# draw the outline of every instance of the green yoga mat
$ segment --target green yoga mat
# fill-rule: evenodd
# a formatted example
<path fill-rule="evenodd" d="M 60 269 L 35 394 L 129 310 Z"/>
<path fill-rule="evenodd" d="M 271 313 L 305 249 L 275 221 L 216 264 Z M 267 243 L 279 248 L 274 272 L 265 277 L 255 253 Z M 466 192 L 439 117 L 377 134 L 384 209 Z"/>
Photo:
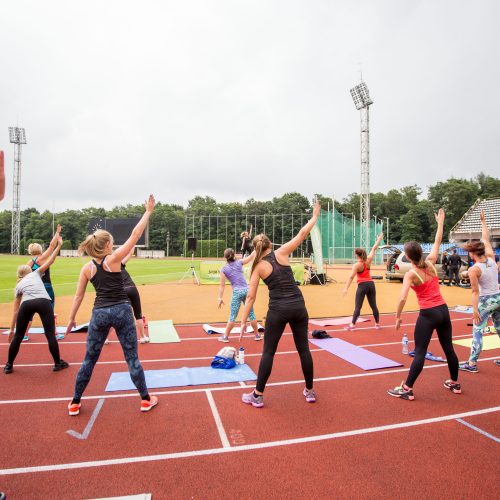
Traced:
<path fill-rule="evenodd" d="M 483 336 L 483 346 L 482 350 L 487 350 L 500 349 L 500 339 L 498 335 L 495 334 L 491 335 Z M 462 340 L 454 340 L 453 343 L 459 345 L 470 348 L 472 345 L 472 339 L 464 339 Z"/>
<path fill-rule="evenodd" d="M 180 339 L 173 324 L 172 320 L 163 320 L 159 321 L 148 321 L 148 328 L 150 343 L 167 343 L 180 342 Z"/>

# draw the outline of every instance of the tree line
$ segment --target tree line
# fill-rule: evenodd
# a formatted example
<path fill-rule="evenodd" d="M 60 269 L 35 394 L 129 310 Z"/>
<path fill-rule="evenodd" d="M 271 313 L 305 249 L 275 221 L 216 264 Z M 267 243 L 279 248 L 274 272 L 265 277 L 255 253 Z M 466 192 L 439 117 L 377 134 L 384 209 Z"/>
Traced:
<path fill-rule="evenodd" d="M 248 200 L 244 203 L 219 203 L 211 196 L 196 196 L 188 202 L 187 207 L 159 202 L 150 220 L 149 233 L 149 249 L 166 250 L 168 245 L 170 255 L 182 255 L 185 248 L 185 237 L 195 236 L 199 239 L 238 242 L 239 234 L 255 221 L 258 231 L 274 232 L 278 241 L 289 239 L 296 232 L 311 210 L 311 200 L 299 193 L 287 193 L 268 201 Z M 431 241 L 435 230 L 434 212 L 441 206 L 446 211 L 445 238 L 452 227 L 478 198 L 500 198 L 500 179 L 481 173 L 472 179 L 451 178 L 428 187 L 427 195 L 423 195 L 422 189 L 415 185 L 390 190 L 386 193 L 372 193 L 370 199 L 372 215 L 385 222 L 388 217 L 390 228 L 390 243 L 398 243 L 412 239 L 423 242 Z M 27 208 L 21 212 L 21 251 L 24 252 L 28 244 L 35 241 L 47 245 L 52 236 L 53 222 L 63 225 L 64 248 L 75 249 L 87 234 L 89 219 L 97 217 L 119 218 L 142 216 L 143 206 L 129 204 L 108 209 L 92 207 L 55 213 L 48 211 L 40 212 L 34 208 Z M 11 236 L 11 210 L 5 210 L 0 213 L 0 253 L 9 253 Z M 359 221 L 359 193 L 352 193 L 342 200 L 334 202 L 335 209 L 344 214 L 354 214 Z M 333 202 L 331 198 L 318 194 L 323 210 L 331 209 Z M 295 214 L 294 220 L 289 214 Z"/>

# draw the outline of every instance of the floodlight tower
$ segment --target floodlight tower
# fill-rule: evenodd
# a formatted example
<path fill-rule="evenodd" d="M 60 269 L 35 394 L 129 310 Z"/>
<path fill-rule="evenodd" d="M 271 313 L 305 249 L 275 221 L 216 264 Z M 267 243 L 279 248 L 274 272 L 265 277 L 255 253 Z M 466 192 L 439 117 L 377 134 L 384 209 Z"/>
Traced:
<path fill-rule="evenodd" d="M 20 248 L 20 201 L 21 179 L 21 155 L 22 145 L 26 143 L 25 129 L 17 127 L 9 127 L 10 143 L 14 143 L 14 164 L 13 187 L 12 229 L 11 234 L 11 254 L 19 254 Z"/>
<path fill-rule="evenodd" d="M 369 91 L 365 83 L 362 80 L 361 83 L 350 89 L 350 92 L 357 110 L 360 110 L 361 136 L 361 182 L 360 205 L 360 223 L 361 227 L 360 234 L 360 247 L 367 249 L 370 247 L 370 187 L 369 156 L 369 107 L 373 102 L 369 95 Z"/>

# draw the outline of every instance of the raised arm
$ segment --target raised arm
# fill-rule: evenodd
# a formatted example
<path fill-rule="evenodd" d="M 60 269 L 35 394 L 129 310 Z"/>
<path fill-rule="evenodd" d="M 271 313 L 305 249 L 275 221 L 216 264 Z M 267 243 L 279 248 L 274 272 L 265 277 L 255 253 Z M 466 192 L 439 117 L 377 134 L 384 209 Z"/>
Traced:
<path fill-rule="evenodd" d="M 153 195 L 150 195 L 148 200 L 145 204 L 145 213 L 133 230 L 127 241 L 113 252 L 105 261 L 110 265 L 119 263 L 133 250 L 135 245 L 142 235 L 147 226 L 150 216 L 155 208 L 155 200 Z"/>
<path fill-rule="evenodd" d="M 376 241 L 367 257 L 366 264 L 369 267 L 375 255 L 375 253 L 383 238 L 384 234 L 382 233 L 381 232 Z"/>
<path fill-rule="evenodd" d="M 122 259 L 121 263 L 124 265 L 126 265 L 129 260 L 133 254 L 133 248 L 132 251 L 123 259 Z"/>
<path fill-rule="evenodd" d="M 482 241 L 485 247 L 485 252 L 486 256 L 490 258 L 495 259 L 495 253 L 493 249 L 490 241 L 489 232 L 487 224 L 484 210 L 482 210 L 480 215 L 482 228 Z"/>
<path fill-rule="evenodd" d="M 288 257 L 292 252 L 296 250 L 301 243 L 305 240 L 312 229 L 316 223 L 319 216 L 321 210 L 319 201 L 315 202 L 313 210 L 313 214 L 310 220 L 302 227 L 297 235 L 288 242 L 282 245 L 279 249 L 275 251 L 276 254 L 280 254 L 285 257 Z"/>
<path fill-rule="evenodd" d="M 59 224 L 58 223 L 56 231 L 52 239 L 49 244 L 48 248 L 40 255 L 39 259 L 37 259 L 39 263 L 50 257 L 57 245 L 58 238 L 60 235 L 62 228 L 63 227 Z"/>
<path fill-rule="evenodd" d="M 435 264 L 437 260 L 439 252 L 439 248 L 442 240 L 444 223 L 445 217 L 445 213 L 441 207 L 436 215 L 435 213 L 435 218 L 437 223 L 437 227 L 434 244 L 431 251 L 425 261 L 429 261 L 433 264 Z"/>
<path fill-rule="evenodd" d="M 252 232 L 253 226 L 251 223 L 250 227 L 249 234 L 248 238 L 251 240 L 252 236 Z"/>
<path fill-rule="evenodd" d="M 42 273 L 46 271 L 52 264 L 55 260 L 57 256 L 62 245 L 62 239 L 59 235 L 56 244 L 56 246 L 52 253 L 39 268 L 40 273 Z"/>
<path fill-rule="evenodd" d="M 87 270 L 89 267 L 90 263 L 83 267 L 80 273 L 79 280 L 77 285 L 77 289 L 73 300 L 72 307 L 70 313 L 66 334 L 69 334 L 76 325 L 76 315 L 83 300 L 85 292 L 89 279 L 87 275 Z"/>
<path fill-rule="evenodd" d="M 250 255 L 245 258 L 242 259 L 242 264 L 245 265 L 251 262 L 255 257 L 255 251 L 253 251 Z"/>

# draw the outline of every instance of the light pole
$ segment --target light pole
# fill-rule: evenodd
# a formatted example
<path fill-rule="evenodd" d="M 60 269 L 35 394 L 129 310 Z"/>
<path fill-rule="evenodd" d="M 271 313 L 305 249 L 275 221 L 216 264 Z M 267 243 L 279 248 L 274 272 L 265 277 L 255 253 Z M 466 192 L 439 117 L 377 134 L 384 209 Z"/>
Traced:
<path fill-rule="evenodd" d="M 389 217 L 384 217 L 386 221 L 386 244 L 389 245 Z"/>
<path fill-rule="evenodd" d="M 169 257 L 169 251 L 170 237 L 170 233 L 171 232 L 167 231 L 166 241 L 166 245 L 167 255 L 165 256 Z"/>

